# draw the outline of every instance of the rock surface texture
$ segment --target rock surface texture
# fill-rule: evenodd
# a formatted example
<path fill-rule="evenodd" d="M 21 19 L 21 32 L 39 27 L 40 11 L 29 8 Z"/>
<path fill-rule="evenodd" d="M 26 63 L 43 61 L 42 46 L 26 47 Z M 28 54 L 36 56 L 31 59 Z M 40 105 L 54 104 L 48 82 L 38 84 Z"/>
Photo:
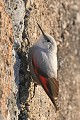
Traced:
<path fill-rule="evenodd" d="M 55 0 L 7 0 L 0 0 L 0 120 L 80 120 L 80 0 Z M 40 34 L 41 34 L 36 22 L 38 22 L 46 33 L 50 34 L 56 39 L 54 40 L 59 40 L 64 41 L 58 47 L 58 68 L 59 92 L 59 96 L 58 101 L 60 106 L 60 110 L 56 113 L 53 105 L 48 97 L 45 93 L 41 86 L 37 86 L 35 90 L 35 94 L 34 98 L 32 98 L 33 94 L 34 86 L 30 73 L 28 63 L 28 48 L 38 39 Z"/>
<path fill-rule="evenodd" d="M 6 12 L 5 6 L 3 0 L 1 0 L 0 3 L 0 120 L 11 120 L 11 116 L 12 117 L 14 118 L 12 120 L 15 118 L 16 114 L 15 114 L 17 109 L 14 108 L 17 108 L 16 100 L 14 96 L 16 90 L 15 86 L 14 77 L 14 70 L 12 62 L 12 51 L 13 41 L 14 43 L 13 38 L 12 25 L 12 21 L 10 17 Z"/>

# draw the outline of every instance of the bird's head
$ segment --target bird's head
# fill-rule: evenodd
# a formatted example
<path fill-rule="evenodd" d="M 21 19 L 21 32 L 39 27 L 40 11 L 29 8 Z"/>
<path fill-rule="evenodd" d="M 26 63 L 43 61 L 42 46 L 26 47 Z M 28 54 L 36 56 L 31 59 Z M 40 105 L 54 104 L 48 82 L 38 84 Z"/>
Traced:
<path fill-rule="evenodd" d="M 39 27 L 42 33 L 42 34 L 39 39 L 40 40 L 36 40 L 38 41 L 34 44 L 37 46 L 46 50 L 47 51 L 51 52 L 55 52 L 56 54 L 57 50 L 57 44 L 54 38 L 50 35 L 46 33 L 44 33 L 42 29 L 38 23 L 38 25 Z"/>

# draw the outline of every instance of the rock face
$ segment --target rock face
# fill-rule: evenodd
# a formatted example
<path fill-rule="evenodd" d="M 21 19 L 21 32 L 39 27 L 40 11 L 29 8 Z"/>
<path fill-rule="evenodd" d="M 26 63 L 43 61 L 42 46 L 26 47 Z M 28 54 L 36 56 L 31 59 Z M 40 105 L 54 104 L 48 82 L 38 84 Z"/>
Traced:
<path fill-rule="evenodd" d="M 67 0 L 69 1 L 63 0 L 59 0 L 55 1 L 49 0 L 6 0 L 0 0 L 0 120 L 79 120 L 80 118 L 80 0 Z M 37 86 L 35 90 L 35 94 L 34 98 L 32 98 L 33 94 L 34 84 L 31 80 L 32 80 L 28 66 L 27 53 L 28 55 L 29 42 L 34 43 L 38 38 L 41 33 L 40 32 L 39 28 L 37 26 L 36 21 L 40 24 L 44 31 L 53 36 L 56 40 L 60 40 L 65 41 L 59 46 L 58 47 L 58 77 L 60 86 L 59 99 L 58 101 L 60 105 L 60 110 L 56 114 L 55 109 L 47 95 L 45 93 L 41 86 Z"/>
<path fill-rule="evenodd" d="M 36 39 L 38 39 L 40 32 L 40 31 L 37 26 L 36 21 L 41 25 L 44 31 L 52 35 L 56 40 L 60 40 L 64 41 L 58 48 L 58 65 L 59 63 L 58 70 L 58 75 L 60 91 L 59 98 L 60 107 L 60 111 L 57 113 L 55 113 L 54 108 L 51 102 L 43 90 L 40 86 L 37 86 L 36 91 L 35 97 L 32 100 L 30 104 L 29 102 L 29 114 L 30 120 L 34 119 L 35 120 L 56 120 L 54 119 L 63 120 L 79 120 L 80 118 L 80 102 L 79 104 L 80 98 L 80 53 L 80 33 L 79 35 L 80 29 L 80 23 L 79 19 L 80 11 L 80 1 L 78 0 L 76 2 L 72 0 L 67 1 L 65 0 L 60 0 L 62 1 L 56 0 L 58 1 L 46 0 L 34 0 L 33 9 L 31 13 L 30 18 L 28 24 L 28 29 L 31 42 L 34 43 Z"/>
<path fill-rule="evenodd" d="M 11 19 L 6 13 L 4 8 L 5 8 L 3 1 L 1 0 L 0 3 L 0 113 L 2 117 L 1 116 L 0 120 L 2 120 L 3 117 L 5 120 L 9 120 L 10 113 L 8 105 L 8 100 L 10 99 L 8 99 L 11 94 L 12 85 L 11 84 L 12 81 L 11 81 L 13 74 L 12 58 L 12 47 L 13 43 L 12 30 L 12 24 Z"/>
<path fill-rule="evenodd" d="M 15 31 L 14 33 L 14 31 L 13 27 L 14 23 L 14 19 L 13 21 L 13 25 L 12 24 L 11 14 L 10 13 L 12 12 L 9 7 L 10 7 L 10 3 L 8 8 L 8 4 L 2 1 L 4 0 L 1 0 L 0 3 L 0 120 L 18 120 L 18 115 L 19 111 L 18 110 L 18 106 L 19 100 L 17 100 L 18 98 L 19 76 L 19 58 L 17 54 L 14 50 L 13 44 L 15 43 L 16 44 L 14 40 L 15 37 L 15 32 L 16 32 L 17 35 L 17 32 Z M 15 23 L 16 24 L 17 20 Z M 14 38 L 13 36 L 14 34 Z M 12 6 L 12 3 L 11 4 Z"/>
<path fill-rule="evenodd" d="M 1 0 L 0 3 L 0 113 L 2 117 L 0 117 L 0 120 L 4 120 L 1 118 L 4 118 L 5 120 L 9 120 L 10 113 L 8 105 L 9 96 L 11 95 L 12 84 L 10 83 L 12 83 L 11 79 L 13 79 L 13 73 L 12 58 L 12 48 L 13 42 L 12 27 L 12 22 L 10 17 L 8 17 L 10 16 L 6 14 L 5 9 L 4 3 L 3 0 Z"/>

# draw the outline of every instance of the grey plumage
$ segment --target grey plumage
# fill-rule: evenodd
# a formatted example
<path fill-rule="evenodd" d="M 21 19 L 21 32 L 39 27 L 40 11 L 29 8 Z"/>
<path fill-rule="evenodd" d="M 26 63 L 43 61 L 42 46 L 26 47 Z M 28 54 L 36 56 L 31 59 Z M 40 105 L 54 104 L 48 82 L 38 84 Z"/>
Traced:
<path fill-rule="evenodd" d="M 55 102 L 55 98 L 58 97 L 59 88 L 59 84 L 57 80 L 57 46 L 56 42 L 53 37 L 43 32 L 42 33 L 42 34 L 39 39 L 39 41 L 38 39 L 30 49 L 29 52 L 29 62 L 30 70 L 34 80 L 38 82 L 40 84 L 41 84 L 47 94 L 53 103 L 57 111 L 57 109 L 58 109 L 56 104 Z"/>

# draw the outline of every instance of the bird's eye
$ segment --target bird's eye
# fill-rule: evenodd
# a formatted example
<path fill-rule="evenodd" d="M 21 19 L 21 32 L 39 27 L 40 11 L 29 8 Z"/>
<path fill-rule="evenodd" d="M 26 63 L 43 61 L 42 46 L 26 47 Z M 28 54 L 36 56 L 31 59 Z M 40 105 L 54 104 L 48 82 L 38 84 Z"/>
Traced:
<path fill-rule="evenodd" d="M 47 39 L 46 38 L 47 42 L 51 42 L 49 41 L 51 40 Z"/>

